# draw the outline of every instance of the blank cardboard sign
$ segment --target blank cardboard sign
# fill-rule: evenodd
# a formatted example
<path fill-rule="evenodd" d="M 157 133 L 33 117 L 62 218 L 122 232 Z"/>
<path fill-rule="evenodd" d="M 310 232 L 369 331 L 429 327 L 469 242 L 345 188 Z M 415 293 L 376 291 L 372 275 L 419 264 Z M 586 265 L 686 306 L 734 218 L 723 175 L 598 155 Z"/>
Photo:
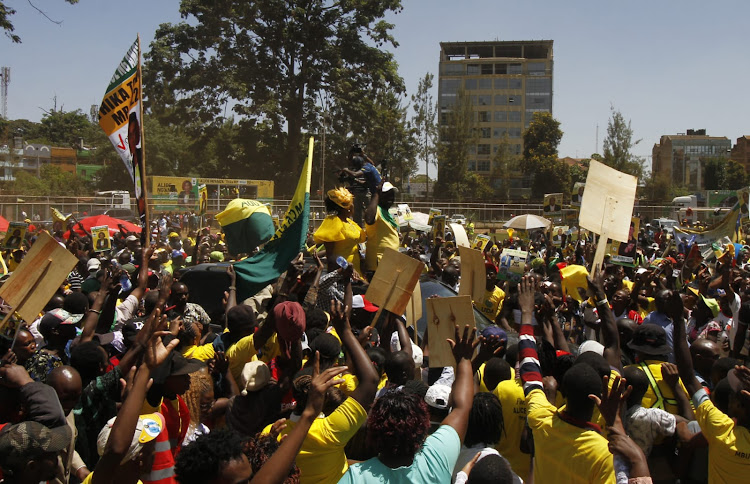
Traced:
<path fill-rule="evenodd" d="M 448 223 L 454 236 L 456 247 L 471 247 L 467 234 L 463 225 L 456 223 Z"/>
<path fill-rule="evenodd" d="M 591 160 L 586 181 L 585 197 L 583 199 L 579 217 L 579 226 L 598 234 L 607 233 L 608 238 L 622 242 L 628 242 L 630 225 L 637 185 L 637 178 L 633 176 L 620 172 L 595 160 Z M 603 203 L 609 198 L 610 203 Z"/>
<path fill-rule="evenodd" d="M 411 326 L 416 327 L 418 320 L 423 316 L 423 308 L 420 284 L 416 284 L 413 291 L 412 296 L 407 305 L 406 310 L 406 315 L 407 327 Z"/>
<path fill-rule="evenodd" d="M 403 315 L 415 287 L 424 268 L 424 264 L 420 261 L 400 253 L 393 249 L 386 249 L 366 293 L 365 297 L 374 304 L 397 315 Z"/>
<path fill-rule="evenodd" d="M 0 288 L 0 297 L 9 305 L 29 324 L 34 321 L 52 296 L 69 274 L 79 260 L 47 234 L 42 231 L 18 267 Z"/>
<path fill-rule="evenodd" d="M 458 250 L 461 257 L 461 283 L 459 287 L 459 295 L 469 295 L 474 301 L 478 302 L 483 299 L 486 288 L 486 278 L 485 259 L 482 252 L 478 250 L 462 247 Z"/>
<path fill-rule="evenodd" d="M 456 362 L 447 339 L 455 340 L 455 326 L 459 325 L 459 331 L 463 334 L 464 327 L 468 324 L 471 328 L 475 327 L 474 314 L 470 296 L 442 297 L 426 299 L 427 313 L 427 322 L 429 357 L 429 367 L 433 368 L 438 367 L 455 366 Z"/>

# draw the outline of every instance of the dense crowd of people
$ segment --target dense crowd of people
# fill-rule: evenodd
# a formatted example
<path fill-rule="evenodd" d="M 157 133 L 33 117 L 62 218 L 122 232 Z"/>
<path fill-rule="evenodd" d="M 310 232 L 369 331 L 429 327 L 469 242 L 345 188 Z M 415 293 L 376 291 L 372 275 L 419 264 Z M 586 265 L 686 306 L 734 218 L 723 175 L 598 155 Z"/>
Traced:
<path fill-rule="evenodd" d="M 743 365 L 750 347 L 750 247 L 739 244 L 718 245 L 707 252 L 645 224 L 618 253 L 632 256 L 633 264 L 620 265 L 609 253 L 601 265 L 592 268 L 596 245 L 592 237 L 570 232 L 561 241 L 540 230 L 491 241 L 484 248 L 486 284 L 474 321 L 459 321 L 449 342 L 456 364 L 451 367 L 431 367 L 429 325 L 408 324 L 405 316 L 378 309 L 364 295 L 388 248 L 422 261 L 422 280 L 435 280 L 452 292 L 460 289 L 462 249 L 449 232 L 443 237 L 402 227 L 390 212 L 398 190 L 372 174 L 365 161 L 348 175 L 365 177 L 368 196 L 359 198 L 343 187 L 327 192 L 327 217 L 309 235 L 307 245 L 281 277 L 256 294 L 239 299 L 233 263 L 252 254 L 232 254 L 220 229 L 202 228 L 182 217 L 158 216 L 151 246 L 142 246 L 141 237 L 122 228 L 112 235 L 106 250 L 79 224 L 51 234 L 80 261 L 34 321 L 23 321 L 16 333 L 4 335 L 0 373 L 0 470 L 5 483 L 409 483 L 632 482 L 730 483 L 747 481 L 750 468 L 750 370 Z M 207 261 L 226 265 L 226 290 L 218 316 L 197 304 L 191 294 L 205 289 L 182 279 L 189 267 Z M 514 277 L 500 269 L 505 248 L 528 252 L 523 274 Z M 9 272 L 17 269 L 37 235 L 31 230 L 20 248 L 4 254 Z M 352 220 L 360 204 L 362 225 Z"/>

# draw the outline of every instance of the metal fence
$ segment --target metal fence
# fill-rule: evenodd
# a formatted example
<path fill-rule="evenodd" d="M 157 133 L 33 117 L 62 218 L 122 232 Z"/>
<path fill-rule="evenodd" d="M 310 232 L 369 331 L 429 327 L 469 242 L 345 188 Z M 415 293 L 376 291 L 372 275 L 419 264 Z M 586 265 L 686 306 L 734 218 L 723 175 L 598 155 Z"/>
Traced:
<path fill-rule="evenodd" d="M 51 209 L 55 208 L 66 214 L 71 212 L 79 218 L 111 208 L 109 200 L 105 197 L 43 197 L 0 195 L 0 214 L 10 221 L 16 221 L 28 218 L 33 220 L 50 221 L 52 217 Z M 409 205 L 412 211 L 427 212 L 432 208 L 439 209 L 447 216 L 461 214 L 478 222 L 493 223 L 506 221 L 516 215 L 528 213 L 543 215 L 543 205 L 538 203 L 492 203 L 470 202 L 461 203 L 410 201 Z M 662 217 L 671 217 L 673 213 L 673 206 L 641 202 L 636 204 L 634 212 L 647 220 Z M 311 200 L 311 219 L 316 223 L 325 218 L 325 209 L 323 200 Z M 270 202 L 271 213 L 283 216 L 291 200 L 278 199 Z M 209 213 L 214 214 L 224 208 L 231 198 L 209 199 Z M 155 211 L 151 205 L 153 216 L 161 215 L 162 211 Z M 136 206 L 130 208 L 135 212 Z"/>

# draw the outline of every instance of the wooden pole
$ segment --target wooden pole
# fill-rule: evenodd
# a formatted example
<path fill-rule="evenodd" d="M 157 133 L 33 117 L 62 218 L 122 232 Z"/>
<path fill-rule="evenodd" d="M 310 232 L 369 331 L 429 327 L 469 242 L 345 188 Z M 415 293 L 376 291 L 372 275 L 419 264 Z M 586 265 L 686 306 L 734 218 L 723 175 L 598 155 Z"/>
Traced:
<path fill-rule="evenodd" d="M 137 70 L 140 88 L 139 98 L 139 116 L 140 140 L 141 148 L 140 152 L 141 174 L 140 184 L 144 205 L 145 220 L 142 229 L 146 233 L 142 238 L 145 242 L 147 248 L 150 244 L 150 222 L 148 200 L 146 186 L 146 167 L 144 126 L 143 93 L 142 63 L 141 60 L 141 44 L 140 33 L 137 37 L 138 43 L 138 66 Z"/>

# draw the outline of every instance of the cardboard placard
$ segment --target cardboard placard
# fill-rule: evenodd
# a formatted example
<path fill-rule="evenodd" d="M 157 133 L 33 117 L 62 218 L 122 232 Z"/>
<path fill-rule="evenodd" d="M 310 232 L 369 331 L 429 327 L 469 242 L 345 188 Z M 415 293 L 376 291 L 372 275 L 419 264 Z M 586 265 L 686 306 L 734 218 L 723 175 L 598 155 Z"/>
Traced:
<path fill-rule="evenodd" d="M 595 160 L 591 160 L 586 182 L 586 196 L 580 210 L 579 221 L 579 226 L 598 234 L 608 233 L 608 238 L 622 242 L 627 242 L 629 233 L 637 185 L 637 178 L 633 176 L 620 172 Z M 611 200 L 610 204 L 604 203 L 607 199 Z M 606 245 L 605 241 L 599 245 Z"/>
<path fill-rule="evenodd" d="M 457 247 L 464 247 L 468 248 L 472 246 L 469 242 L 468 236 L 463 225 L 456 223 L 450 223 L 449 225 L 454 236 L 454 240 Z"/>
<path fill-rule="evenodd" d="M 552 193 L 550 194 L 545 194 L 544 197 L 543 210 L 545 217 L 556 216 L 561 216 L 562 212 L 563 193 Z"/>
<path fill-rule="evenodd" d="M 737 195 L 741 217 L 744 219 L 750 218 L 750 188 L 746 187 L 741 189 L 737 190 Z"/>
<path fill-rule="evenodd" d="M 36 319 L 41 311 L 78 262 L 77 258 L 46 233 L 41 232 L 19 266 L 0 288 L 0 297 L 18 313 L 23 320 L 30 324 Z"/>
<path fill-rule="evenodd" d="M 456 362 L 447 339 L 455 340 L 455 326 L 458 325 L 461 335 L 466 324 L 475 327 L 473 308 L 471 298 L 467 296 L 455 296 L 457 297 L 432 298 L 426 299 L 427 312 L 429 359 L 429 366 L 433 368 L 438 367 L 455 366 Z"/>
<path fill-rule="evenodd" d="M 407 222 L 413 220 L 413 215 L 408 205 L 409 204 L 398 204 L 398 210 L 399 216 L 401 221 L 405 221 Z"/>
<path fill-rule="evenodd" d="M 459 294 L 469 296 L 476 302 L 481 301 L 484 295 L 486 286 L 486 280 L 485 259 L 483 253 L 477 250 L 466 247 L 462 247 L 459 252 L 461 259 L 461 282 L 459 288 Z"/>
<path fill-rule="evenodd" d="M 412 295 L 406 307 L 406 317 L 407 327 L 411 326 L 416 328 L 417 322 L 423 315 L 423 308 L 420 284 L 416 284 L 412 293 Z"/>
<path fill-rule="evenodd" d="M 441 209 L 436 209 L 432 208 L 429 210 L 427 226 L 428 225 L 432 225 L 433 218 L 442 214 L 442 213 Z"/>
<path fill-rule="evenodd" d="M 478 234 L 475 238 L 472 248 L 481 252 L 484 252 L 487 246 L 491 240 L 489 236 L 485 234 Z"/>
<path fill-rule="evenodd" d="M 111 245 L 109 228 L 106 224 L 101 226 L 96 226 L 91 228 L 92 238 L 93 238 L 94 248 L 96 252 L 106 251 L 111 249 Z"/>
<path fill-rule="evenodd" d="M 28 228 L 28 224 L 21 222 L 11 222 L 7 230 L 2 247 L 6 249 L 16 249 L 21 247 L 26 232 Z"/>
<path fill-rule="evenodd" d="M 403 315 L 424 267 L 422 262 L 390 248 L 386 249 L 367 290 L 365 297 L 374 304 L 397 315 Z"/>
<path fill-rule="evenodd" d="M 558 247 L 562 245 L 563 239 L 569 240 L 569 226 L 565 225 L 566 226 L 554 226 L 552 233 L 552 240 L 554 245 Z"/>
<path fill-rule="evenodd" d="M 433 237 L 433 241 L 436 241 L 437 238 L 445 239 L 445 230 L 446 216 L 442 215 L 437 215 L 433 217 L 432 229 Z"/>
<path fill-rule="evenodd" d="M 520 281 L 525 271 L 525 266 L 528 255 L 527 251 L 505 248 L 501 254 L 501 258 L 498 273 L 498 280 L 509 280 Z"/>

